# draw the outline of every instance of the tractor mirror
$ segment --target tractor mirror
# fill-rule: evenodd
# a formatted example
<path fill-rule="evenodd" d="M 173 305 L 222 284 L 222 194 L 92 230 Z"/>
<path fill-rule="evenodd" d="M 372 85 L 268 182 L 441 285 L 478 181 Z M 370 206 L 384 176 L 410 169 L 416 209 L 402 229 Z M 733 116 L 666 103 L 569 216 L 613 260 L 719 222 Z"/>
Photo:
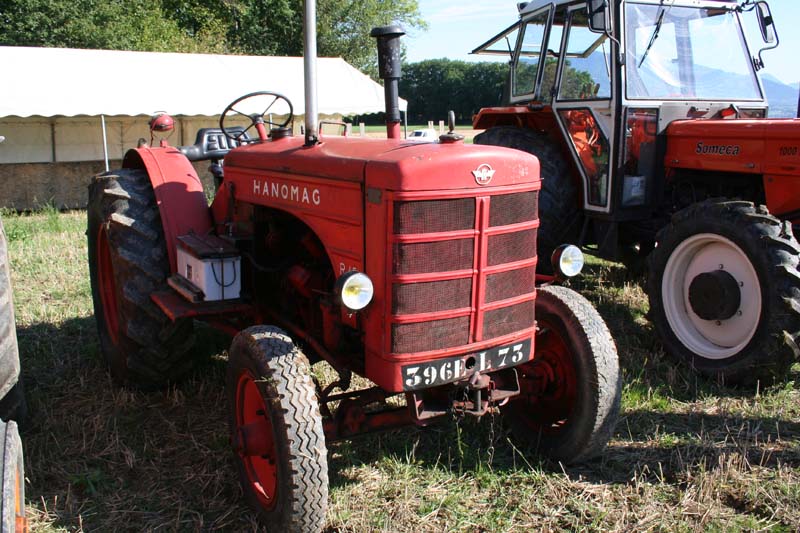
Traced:
<path fill-rule="evenodd" d="M 759 25 L 763 39 L 768 44 L 772 44 L 776 42 L 777 38 L 774 22 L 768 2 L 761 1 L 756 4 L 757 8 L 758 19 Z"/>
<path fill-rule="evenodd" d="M 607 0 L 590 0 L 587 5 L 589 29 L 596 33 L 608 33 L 610 26 L 610 16 L 608 2 Z"/>

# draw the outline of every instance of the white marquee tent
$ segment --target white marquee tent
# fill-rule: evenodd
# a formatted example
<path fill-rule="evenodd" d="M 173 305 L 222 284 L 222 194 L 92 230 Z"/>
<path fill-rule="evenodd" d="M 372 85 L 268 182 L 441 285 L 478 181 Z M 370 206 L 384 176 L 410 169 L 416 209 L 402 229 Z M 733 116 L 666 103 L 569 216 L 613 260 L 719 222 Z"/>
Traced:
<path fill-rule="evenodd" d="M 117 159 L 141 137 L 147 137 L 146 117 L 158 111 L 165 111 L 179 119 L 171 144 L 191 144 L 197 128 L 215 125 L 217 117 L 227 104 L 244 94 L 260 90 L 277 91 L 290 99 L 298 116 L 304 114 L 303 59 L 298 57 L 266 57 L 15 47 L 0 47 L 0 63 L 5 71 L 0 86 L 0 134 L 7 138 L 0 146 L 0 163 L 46 163 L 103 160 L 101 116 L 106 126 L 110 159 Z M 319 111 L 323 115 L 351 115 L 384 111 L 384 94 L 381 86 L 339 58 L 318 58 Z M 407 102 L 401 101 L 401 109 L 405 110 Z"/>

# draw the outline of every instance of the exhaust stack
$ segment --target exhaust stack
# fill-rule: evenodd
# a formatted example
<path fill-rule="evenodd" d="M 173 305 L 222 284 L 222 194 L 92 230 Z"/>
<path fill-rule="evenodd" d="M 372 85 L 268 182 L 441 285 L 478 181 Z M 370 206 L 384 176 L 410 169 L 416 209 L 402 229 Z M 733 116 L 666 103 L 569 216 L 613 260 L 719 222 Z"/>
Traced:
<path fill-rule="evenodd" d="M 304 77 L 305 99 L 305 146 L 312 146 L 318 143 L 318 129 L 319 125 L 318 108 L 317 75 L 317 59 L 316 0 L 305 0 L 304 5 Z"/>
<path fill-rule="evenodd" d="M 400 39 L 405 33 L 400 26 L 384 26 L 373 28 L 370 35 L 377 39 L 378 49 L 379 75 L 384 82 L 387 136 L 391 139 L 400 139 L 400 124 L 401 120 L 399 106 L 399 80 L 401 76 L 401 56 Z"/>

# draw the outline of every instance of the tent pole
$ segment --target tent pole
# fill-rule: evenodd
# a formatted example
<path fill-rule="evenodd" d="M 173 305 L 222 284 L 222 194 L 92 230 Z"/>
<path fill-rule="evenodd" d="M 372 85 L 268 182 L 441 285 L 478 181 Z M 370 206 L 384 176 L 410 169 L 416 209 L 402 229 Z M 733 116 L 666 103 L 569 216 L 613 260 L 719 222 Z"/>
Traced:
<path fill-rule="evenodd" d="M 404 126 L 404 138 L 407 139 L 408 137 L 408 127 L 407 110 L 403 112 Z"/>
<path fill-rule="evenodd" d="M 109 165 L 108 150 L 107 135 L 105 117 L 104 115 L 100 115 L 103 140 L 103 147 L 105 167 L 105 171 L 108 172 L 110 169 Z"/>

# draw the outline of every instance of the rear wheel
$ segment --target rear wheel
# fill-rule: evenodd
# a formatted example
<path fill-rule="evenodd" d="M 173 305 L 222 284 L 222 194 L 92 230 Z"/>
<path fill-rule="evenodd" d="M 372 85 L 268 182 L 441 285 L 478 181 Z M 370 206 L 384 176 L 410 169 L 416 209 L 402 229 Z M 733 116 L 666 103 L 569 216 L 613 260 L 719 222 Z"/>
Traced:
<path fill-rule="evenodd" d="M 182 378 L 193 367 L 193 326 L 190 320 L 171 321 L 150 299 L 150 293 L 167 288 L 166 281 L 170 271 L 164 235 L 154 193 L 146 172 L 142 170 L 123 169 L 96 177 L 89 188 L 88 223 L 89 266 L 95 314 L 99 332 L 102 351 L 114 378 L 121 382 L 147 388 L 159 387 Z"/>
<path fill-rule="evenodd" d="M 500 146 L 521 150 L 537 156 L 539 160 L 542 185 L 539 195 L 538 209 L 540 224 L 537 234 L 537 252 L 540 259 L 537 268 L 539 272 L 550 273 L 552 269 L 550 263 L 550 258 L 555 248 L 564 243 L 577 244 L 581 225 L 581 217 L 578 201 L 578 193 L 571 175 L 570 169 L 559 147 L 545 134 L 526 129 L 508 126 L 499 126 L 485 131 L 474 138 L 474 144 Z"/>
<path fill-rule="evenodd" d="M 797 341 L 800 336 L 800 248 L 789 225 L 770 215 L 766 209 L 744 201 L 708 200 L 689 207 L 675 214 L 670 225 L 659 232 L 657 246 L 649 258 L 648 292 L 652 319 L 668 353 L 687 362 L 703 374 L 734 384 L 752 384 L 759 380 L 768 383 L 784 376 L 800 352 Z"/>
<path fill-rule="evenodd" d="M 323 526 L 327 507 L 328 487 L 327 452 L 321 417 L 308 361 L 284 332 L 274 327 L 256 326 L 239 333 L 234 340 L 230 351 L 227 380 L 231 440 L 236 456 L 239 475 L 245 497 L 269 531 L 282 532 L 319 532 Z"/>
<path fill-rule="evenodd" d="M 584 298 L 570 289 L 558 285 L 538 288 L 536 307 L 537 333 L 534 358 L 529 362 L 517 367 L 520 380 L 521 394 L 502 409 L 503 413 L 519 443 L 534 447 L 550 458 L 567 463 L 574 463 L 592 458 L 601 452 L 612 434 L 619 412 L 621 393 L 621 382 L 617 351 L 607 326 L 592 305 Z"/>
<path fill-rule="evenodd" d="M 2 455 L 0 466 L 0 473 L 2 477 L 2 500 L 0 500 L 0 525 L 3 533 L 21 533 L 27 531 L 24 483 L 25 479 L 22 447 L 16 423 L 11 421 L 7 423 L 0 422 L 0 448 Z"/>

